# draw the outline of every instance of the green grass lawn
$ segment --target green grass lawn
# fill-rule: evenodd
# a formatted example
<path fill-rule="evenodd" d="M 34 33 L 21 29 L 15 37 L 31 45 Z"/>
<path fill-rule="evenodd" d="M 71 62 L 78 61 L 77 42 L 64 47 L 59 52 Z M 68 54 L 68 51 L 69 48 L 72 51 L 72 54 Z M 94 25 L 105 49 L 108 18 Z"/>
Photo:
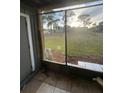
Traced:
<path fill-rule="evenodd" d="M 76 31 L 71 31 L 67 33 L 67 52 L 68 56 L 87 56 L 91 55 L 98 56 L 102 56 L 103 48 L 103 33 L 101 32 L 84 31 L 78 31 L 78 30 Z M 45 35 L 45 47 L 47 48 L 51 48 L 53 50 L 59 51 L 64 53 L 65 49 L 65 37 L 64 33 L 54 33 L 51 35 Z"/>

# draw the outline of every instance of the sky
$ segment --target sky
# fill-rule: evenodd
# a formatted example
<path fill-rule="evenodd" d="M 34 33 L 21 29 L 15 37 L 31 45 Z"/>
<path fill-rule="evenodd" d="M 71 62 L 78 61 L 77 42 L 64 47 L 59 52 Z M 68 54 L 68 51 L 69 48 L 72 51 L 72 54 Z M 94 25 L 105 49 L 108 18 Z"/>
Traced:
<path fill-rule="evenodd" d="M 84 8 L 80 9 L 77 9 L 72 11 L 76 14 L 75 15 L 69 18 L 68 19 L 68 25 L 72 27 L 83 27 L 83 20 L 81 23 L 78 18 L 79 15 L 83 15 L 87 14 L 90 15 L 91 20 L 90 21 L 94 23 L 95 22 L 97 24 L 99 24 L 99 22 L 102 22 L 103 18 L 103 12 L 102 7 L 104 6 L 100 5 L 102 6 L 98 6 L 86 8 L 82 9 Z"/>
<path fill-rule="evenodd" d="M 75 15 L 71 17 L 68 17 L 67 20 L 67 25 L 73 27 L 82 27 L 85 25 L 83 25 L 83 21 L 81 22 L 80 20 L 79 22 L 78 16 L 81 15 L 87 14 L 90 15 L 90 19 L 91 17 L 90 21 L 93 23 L 99 24 L 99 22 L 102 22 L 103 18 L 103 8 L 102 10 L 103 6 L 101 5 L 99 6 L 97 6 L 85 8 L 75 9 L 77 10 L 71 10 L 73 11 Z M 59 19 L 61 20 L 57 22 L 58 25 L 62 27 L 65 25 L 63 23 L 65 22 L 63 20 L 64 12 L 57 12 L 55 13 L 54 14 L 54 19 Z M 47 26 L 48 22 L 47 22 L 43 24 L 43 28 L 47 29 Z M 89 28 L 92 27 L 92 24 L 88 26 Z"/>

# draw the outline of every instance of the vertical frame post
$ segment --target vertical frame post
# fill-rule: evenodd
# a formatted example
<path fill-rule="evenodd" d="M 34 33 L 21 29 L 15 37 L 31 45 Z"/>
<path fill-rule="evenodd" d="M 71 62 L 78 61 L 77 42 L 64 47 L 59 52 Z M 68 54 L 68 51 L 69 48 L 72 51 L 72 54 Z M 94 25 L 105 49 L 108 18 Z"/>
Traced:
<path fill-rule="evenodd" d="M 67 10 L 65 10 L 65 23 L 64 21 L 65 25 L 65 57 L 66 67 L 67 65 Z"/>

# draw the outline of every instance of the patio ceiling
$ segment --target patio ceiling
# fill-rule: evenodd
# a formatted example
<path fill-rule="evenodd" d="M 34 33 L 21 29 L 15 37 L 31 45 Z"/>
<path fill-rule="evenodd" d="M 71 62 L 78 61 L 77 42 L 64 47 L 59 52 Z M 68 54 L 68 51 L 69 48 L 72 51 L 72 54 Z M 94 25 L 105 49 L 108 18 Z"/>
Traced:
<path fill-rule="evenodd" d="M 91 1 L 98 1 L 96 0 L 22 0 L 20 1 L 28 5 L 38 8 L 50 6 L 53 6 L 58 5 L 63 6 L 64 4 L 64 6 L 77 4 Z"/>

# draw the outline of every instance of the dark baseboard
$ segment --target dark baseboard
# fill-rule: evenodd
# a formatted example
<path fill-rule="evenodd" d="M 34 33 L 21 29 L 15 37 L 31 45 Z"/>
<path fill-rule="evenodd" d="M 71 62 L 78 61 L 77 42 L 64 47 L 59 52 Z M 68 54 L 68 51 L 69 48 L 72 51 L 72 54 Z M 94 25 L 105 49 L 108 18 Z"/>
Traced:
<path fill-rule="evenodd" d="M 94 71 L 86 69 L 75 67 L 64 65 L 51 62 L 45 61 L 41 61 L 42 64 L 45 65 L 47 70 L 50 71 L 50 70 L 55 71 L 62 73 L 63 73 L 76 76 L 85 78 L 89 78 L 90 79 L 95 77 L 99 77 L 103 78 L 103 73 L 101 72 Z"/>

